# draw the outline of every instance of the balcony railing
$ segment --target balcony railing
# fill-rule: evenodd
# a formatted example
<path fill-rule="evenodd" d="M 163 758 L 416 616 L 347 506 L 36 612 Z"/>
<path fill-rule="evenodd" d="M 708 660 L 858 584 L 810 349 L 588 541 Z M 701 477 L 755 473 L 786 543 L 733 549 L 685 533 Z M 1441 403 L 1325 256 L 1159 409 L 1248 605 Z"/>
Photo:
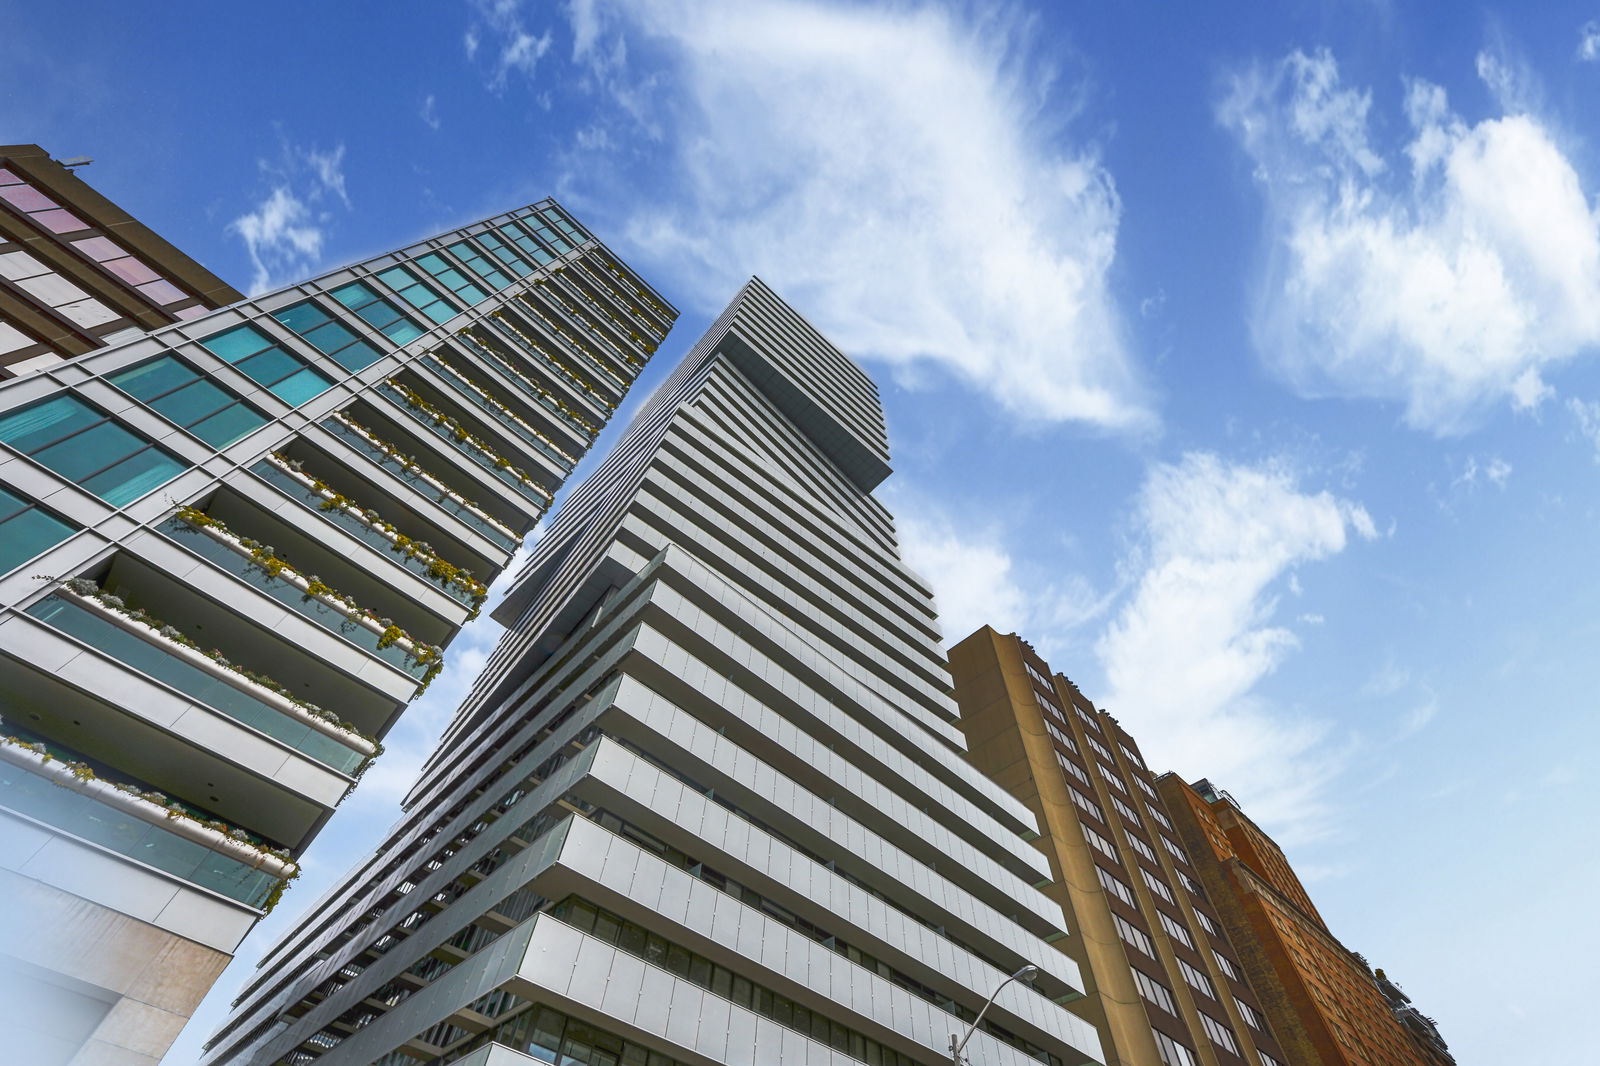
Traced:
<path fill-rule="evenodd" d="M 26 613 L 136 671 L 176 689 L 179 693 L 245 726 L 250 727 L 347 776 L 354 776 L 376 745 L 353 737 L 345 741 L 287 713 L 270 699 L 272 694 L 257 697 L 217 675 L 225 667 L 207 669 L 180 656 L 178 646 L 163 647 L 160 636 L 153 632 L 148 640 L 132 630 L 141 623 L 117 624 L 92 607 L 57 592 L 28 607 Z"/>
<path fill-rule="evenodd" d="M 338 414 L 321 425 L 348 445 L 437 502 L 443 509 L 507 550 L 515 550 L 520 544 L 520 539 L 507 527 L 491 518 L 486 512 L 424 472 L 417 463 L 384 443 L 344 415 Z"/>
<path fill-rule="evenodd" d="M 84 782 L 69 768 L 5 744 L 0 756 L 0 806 L 121 856 L 259 910 L 268 909 L 283 882 L 285 863 L 248 860 L 205 845 L 186 833 L 152 805 L 150 817 L 141 817 L 126 808 L 141 802 L 132 798 L 118 800 L 111 785 L 104 785 L 105 797 L 96 796 L 98 782 Z"/>
<path fill-rule="evenodd" d="M 544 508 L 551 503 L 550 494 L 465 430 L 453 419 L 434 409 L 413 392 L 391 381 L 378 384 L 375 391 L 388 399 L 435 435 L 446 441 L 458 452 L 524 497 Z"/>
<path fill-rule="evenodd" d="M 574 429 L 587 436 L 598 434 L 599 428 L 513 366 L 497 351 L 469 329 L 458 331 L 457 336 L 469 343 L 476 354 L 488 359 L 524 393 L 535 400 Z"/>
<path fill-rule="evenodd" d="M 438 660 L 432 657 L 420 659 L 406 645 L 385 640 L 382 624 L 372 626 L 353 616 L 355 612 L 332 605 L 281 572 L 276 576 L 270 575 L 249 553 L 178 517 L 174 517 L 156 527 L 159 532 L 325 629 L 415 678 L 426 678 Z"/>
<path fill-rule="evenodd" d="M 521 440 L 532 446 L 554 462 L 564 472 L 571 471 L 574 459 L 537 430 L 491 397 L 479 386 L 453 367 L 432 353 L 422 356 L 421 362 L 435 370 L 456 392 L 470 401 Z"/>
<path fill-rule="evenodd" d="M 337 526 L 390 558 L 409 571 L 427 580 L 464 605 L 475 607 L 484 599 L 483 585 L 472 581 L 442 580 L 439 576 L 438 559 L 430 554 L 408 551 L 396 537 L 346 507 L 333 502 L 333 497 L 317 489 L 304 474 L 298 475 L 282 468 L 274 456 L 252 465 L 251 472 L 272 484 L 289 497 L 315 511 Z"/>

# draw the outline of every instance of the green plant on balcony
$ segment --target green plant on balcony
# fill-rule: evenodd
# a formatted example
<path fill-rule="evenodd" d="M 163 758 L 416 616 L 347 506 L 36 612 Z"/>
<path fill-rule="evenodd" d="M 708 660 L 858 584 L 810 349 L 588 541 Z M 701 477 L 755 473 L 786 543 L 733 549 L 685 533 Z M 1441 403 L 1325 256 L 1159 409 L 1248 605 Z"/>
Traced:
<path fill-rule="evenodd" d="M 532 489 L 548 502 L 551 498 L 549 493 L 528 475 L 494 450 L 489 444 L 471 433 L 457 421 L 431 404 L 403 383 L 391 378 L 386 383 L 402 397 L 407 405 L 429 418 L 433 423 L 446 429 L 458 443 L 470 444 L 490 459 L 496 468 L 507 471 L 522 484 Z"/>

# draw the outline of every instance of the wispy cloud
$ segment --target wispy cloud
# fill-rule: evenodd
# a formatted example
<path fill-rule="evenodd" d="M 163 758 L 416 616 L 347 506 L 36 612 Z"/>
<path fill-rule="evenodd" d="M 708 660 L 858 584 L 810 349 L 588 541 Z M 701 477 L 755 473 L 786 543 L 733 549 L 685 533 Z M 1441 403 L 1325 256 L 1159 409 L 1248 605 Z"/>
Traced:
<path fill-rule="evenodd" d="M 233 219 L 226 229 L 243 241 L 252 264 L 251 294 L 259 293 L 309 273 L 320 262 L 334 203 L 348 211 L 351 207 L 343 169 L 345 145 L 329 150 L 297 147 L 284 140 L 276 159 L 259 161 L 266 191 L 253 209 Z"/>
<path fill-rule="evenodd" d="M 472 0 L 473 20 L 463 37 L 464 48 L 469 61 L 476 61 L 482 53 L 488 60 L 487 84 L 496 91 L 504 90 L 514 74 L 531 81 L 541 60 L 548 52 L 553 42 L 553 34 L 547 26 L 539 34 L 529 29 L 522 0 Z"/>
<path fill-rule="evenodd" d="M 1030 24 L 998 15 L 971 22 L 950 11 L 923 6 L 852 8 L 810 0 L 742 0 L 735 2 L 576 0 L 569 5 L 576 54 L 590 84 L 659 156 L 638 167 L 637 210 L 622 222 L 633 244 L 659 260 L 658 269 L 695 287 L 690 296 L 705 309 L 717 308 L 750 271 L 761 274 L 847 350 L 907 370 L 941 367 L 1027 420 L 1075 421 L 1114 431 L 1144 431 L 1155 425 L 1151 401 L 1125 341 L 1123 316 L 1109 288 L 1122 207 L 1112 178 L 1089 140 L 1068 137 L 1062 125 L 1080 102 L 1028 48 Z M 572 172 L 593 175 L 580 159 Z"/>
<path fill-rule="evenodd" d="M 1577 56 L 1580 61 L 1587 62 L 1594 62 L 1600 59 L 1600 22 L 1592 20 L 1585 23 L 1580 29 Z"/>
<path fill-rule="evenodd" d="M 1600 401 L 1585 401 L 1575 397 L 1568 397 L 1567 407 L 1574 419 L 1580 433 L 1594 449 L 1596 463 L 1600 463 Z"/>
<path fill-rule="evenodd" d="M 1151 761 L 1189 775 L 1205 774 L 1242 796 L 1258 819 L 1281 827 L 1291 837 L 1308 833 L 1322 812 L 1321 786 L 1340 768 L 1328 725 L 1268 703 L 1253 690 L 1299 644 L 1294 632 L 1270 621 L 1278 602 L 1273 588 L 1296 566 L 1342 552 L 1352 534 L 1370 540 L 1378 535 L 1367 512 L 1357 504 L 1324 492 L 1302 492 L 1292 471 L 1279 464 L 1239 465 L 1208 454 L 1190 454 L 1178 462 L 1154 467 L 1140 492 L 1136 510 L 1133 592 L 1096 644 L 1108 685 L 1103 703 L 1134 729 Z"/>
<path fill-rule="evenodd" d="M 419 118 L 431 129 L 436 131 L 440 129 L 442 124 L 438 112 L 435 94 L 427 94 L 419 111 Z"/>
<path fill-rule="evenodd" d="M 1416 79 L 1407 84 L 1405 110 L 1411 138 L 1392 158 L 1375 148 L 1369 136 L 1371 95 L 1343 83 L 1333 55 L 1322 50 L 1247 69 L 1233 78 L 1218 115 L 1255 164 L 1255 180 L 1264 193 L 1271 246 L 1253 320 L 1260 352 L 1302 392 L 1400 400 L 1408 424 L 1440 434 L 1468 430 L 1497 402 L 1533 408 L 1551 393 L 1543 374 L 1600 343 L 1600 233 L 1577 172 L 1547 125 L 1530 110 L 1538 90 L 1523 68 L 1498 51 L 1481 54 L 1477 70 L 1504 113 L 1471 125 L 1451 108 L 1442 87 Z"/>

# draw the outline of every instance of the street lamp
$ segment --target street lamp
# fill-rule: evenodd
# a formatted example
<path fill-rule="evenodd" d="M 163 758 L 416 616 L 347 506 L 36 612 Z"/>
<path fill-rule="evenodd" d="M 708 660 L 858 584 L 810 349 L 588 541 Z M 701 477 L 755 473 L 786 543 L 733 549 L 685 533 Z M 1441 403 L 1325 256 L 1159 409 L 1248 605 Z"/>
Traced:
<path fill-rule="evenodd" d="M 974 1033 L 988 1009 L 1005 986 L 1013 981 L 1030 982 L 1037 974 L 1038 970 L 1036 966 L 1029 964 L 1022 967 L 1003 981 L 994 991 L 969 1027 L 965 1035 L 958 1039 L 957 1034 L 951 1034 L 950 1045 L 953 1066 L 970 1066 L 970 1060 L 963 1060 L 962 1052 Z"/>

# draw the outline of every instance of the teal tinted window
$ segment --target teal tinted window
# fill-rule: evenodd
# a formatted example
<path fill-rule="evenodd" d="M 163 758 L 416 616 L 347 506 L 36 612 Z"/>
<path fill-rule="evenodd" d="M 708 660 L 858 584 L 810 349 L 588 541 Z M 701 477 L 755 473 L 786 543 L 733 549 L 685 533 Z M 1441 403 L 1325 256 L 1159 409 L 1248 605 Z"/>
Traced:
<path fill-rule="evenodd" d="M 174 356 L 169 354 L 109 376 L 110 382 L 213 447 L 222 448 L 267 422 L 266 418 Z"/>
<path fill-rule="evenodd" d="M 400 267 L 395 267 L 377 274 L 378 279 L 397 293 L 400 298 L 436 323 L 443 323 L 456 315 L 460 309 L 430 286 L 424 283 L 408 270 Z"/>
<path fill-rule="evenodd" d="M 474 246 L 465 240 L 448 247 L 450 251 L 458 257 L 472 273 L 494 290 L 501 290 L 510 284 L 510 279 L 506 274 L 495 268 L 488 258 Z"/>
<path fill-rule="evenodd" d="M 507 223 L 498 227 L 500 234 L 540 264 L 550 263 L 555 256 L 548 250 L 540 245 L 529 233 L 515 223 Z"/>
<path fill-rule="evenodd" d="M 0 417 L 0 442 L 4 443 L 114 505 L 123 506 L 183 472 L 185 464 L 72 395 L 61 395 Z"/>
<path fill-rule="evenodd" d="M 446 289 L 469 306 L 473 305 L 487 298 L 487 293 L 443 257 L 435 253 L 430 253 L 419 258 L 417 262 L 423 269 Z"/>
<path fill-rule="evenodd" d="M 476 235 L 474 239 L 480 243 L 502 264 L 519 277 L 524 276 L 531 272 L 532 266 L 507 244 L 501 236 L 491 231 L 487 231 Z"/>
<path fill-rule="evenodd" d="M 274 313 L 273 317 L 347 370 L 357 371 L 365 368 L 380 359 L 383 354 L 363 340 L 314 302 L 308 301 Z"/>
<path fill-rule="evenodd" d="M 423 334 L 423 330 L 410 321 L 393 303 L 381 297 L 369 286 L 360 282 L 354 282 L 333 291 L 331 295 L 339 302 L 382 333 L 398 346 L 403 346 Z"/>
<path fill-rule="evenodd" d="M 48 513 L 29 501 L 0 487 L 0 574 L 7 573 L 65 539 L 75 530 L 72 526 Z"/>
<path fill-rule="evenodd" d="M 330 388 L 332 383 L 307 366 L 301 358 L 286 351 L 265 334 L 251 325 L 244 325 L 200 341 L 209 351 L 228 362 L 288 404 L 298 405 Z"/>
<path fill-rule="evenodd" d="M 566 235 L 574 244 L 579 244 L 588 239 L 588 234 L 582 227 L 575 224 L 571 219 L 558 209 L 552 208 L 546 208 L 540 212 L 547 222 Z"/>
<path fill-rule="evenodd" d="M 537 214 L 525 216 L 521 221 L 533 230 L 540 240 L 562 253 L 570 250 L 572 246 L 565 238 L 555 231 Z"/>

